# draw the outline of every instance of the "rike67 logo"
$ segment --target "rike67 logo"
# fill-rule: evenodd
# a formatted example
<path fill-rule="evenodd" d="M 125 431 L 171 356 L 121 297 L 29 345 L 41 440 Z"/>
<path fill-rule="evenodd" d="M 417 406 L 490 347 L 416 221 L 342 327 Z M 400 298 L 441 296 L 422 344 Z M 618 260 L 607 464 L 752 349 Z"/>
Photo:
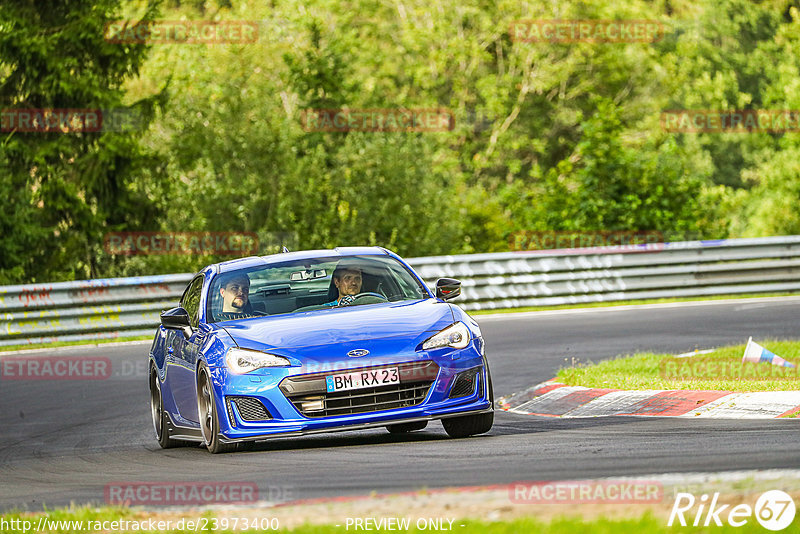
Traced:
<path fill-rule="evenodd" d="M 712 525 L 721 526 L 725 523 L 734 527 L 740 527 L 746 524 L 754 517 L 757 522 L 766 529 L 773 531 L 780 531 L 792 524 L 796 511 L 795 504 L 791 496 L 781 490 L 770 490 L 760 496 L 753 507 L 747 504 L 739 504 L 731 508 L 731 504 L 718 504 L 719 493 L 714 493 L 709 502 L 709 494 L 704 494 L 698 499 L 690 493 L 678 493 L 668 521 L 668 526 L 672 526 L 677 523 L 682 526 L 703 526 L 707 527 Z"/>

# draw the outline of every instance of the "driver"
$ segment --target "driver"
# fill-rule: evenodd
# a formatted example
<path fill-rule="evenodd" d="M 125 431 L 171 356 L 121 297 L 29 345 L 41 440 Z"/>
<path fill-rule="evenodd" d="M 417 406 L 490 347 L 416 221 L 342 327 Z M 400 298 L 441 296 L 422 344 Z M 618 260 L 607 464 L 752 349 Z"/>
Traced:
<path fill-rule="evenodd" d="M 326 306 L 337 306 L 351 302 L 354 296 L 361 293 L 362 283 L 362 272 L 360 267 L 353 265 L 338 265 L 334 271 L 332 276 L 334 284 L 338 291 L 338 298 L 332 302 L 326 303 Z"/>
<path fill-rule="evenodd" d="M 221 313 L 217 314 L 217 320 L 230 320 L 254 317 L 253 313 L 248 313 L 250 279 L 245 273 L 235 273 L 222 280 L 219 291 L 223 301 L 223 308 Z"/>

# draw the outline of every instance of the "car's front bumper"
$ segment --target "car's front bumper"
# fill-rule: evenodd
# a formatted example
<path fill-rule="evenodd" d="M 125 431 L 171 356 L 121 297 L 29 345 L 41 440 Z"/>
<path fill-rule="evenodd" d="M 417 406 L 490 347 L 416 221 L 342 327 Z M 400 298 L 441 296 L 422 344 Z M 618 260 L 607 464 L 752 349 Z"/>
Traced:
<path fill-rule="evenodd" d="M 471 345 L 461 351 L 452 351 L 445 355 L 435 355 L 416 359 L 414 363 L 435 362 L 438 369 L 424 397 L 414 405 L 339 415 L 311 417 L 301 413 L 297 406 L 281 387 L 285 380 L 308 375 L 283 374 L 273 371 L 259 375 L 231 375 L 218 368 L 218 380 L 214 380 L 217 391 L 218 411 L 220 422 L 220 440 L 224 442 L 254 441 L 324 432 L 355 430 L 373 427 L 440 419 L 448 417 L 485 413 L 494 410 L 489 396 L 488 371 L 480 345 Z M 253 421 L 244 420 L 237 409 L 232 409 L 226 398 L 243 397 L 253 397 L 263 404 L 270 416 L 269 420 Z M 477 370 L 475 387 L 471 394 L 450 398 L 457 377 L 472 369 Z M 379 366 L 395 365 L 390 362 L 381 362 Z"/>
<path fill-rule="evenodd" d="M 230 443 L 248 441 L 261 441 L 286 437 L 292 437 L 320 433 L 343 431 L 359 430 L 397 424 L 420 422 L 467 415 L 475 415 L 492 412 L 493 409 L 490 404 L 488 408 L 469 411 L 460 411 L 449 413 L 443 413 L 435 415 L 408 417 L 397 419 L 391 419 L 360 423 L 341 426 L 324 426 L 316 428 L 306 428 L 299 430 L 284 430 L 263 434 L 232 438 L 223 436 L 220 437 L 220 441 L 224 443 Z"/>

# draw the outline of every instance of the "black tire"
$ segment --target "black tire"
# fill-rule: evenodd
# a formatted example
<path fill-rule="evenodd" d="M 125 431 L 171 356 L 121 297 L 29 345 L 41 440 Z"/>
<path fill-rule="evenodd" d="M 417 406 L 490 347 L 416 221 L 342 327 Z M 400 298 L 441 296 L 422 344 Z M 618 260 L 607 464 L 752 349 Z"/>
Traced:
<path fill-rule="evenodd" d="M 161 448 L 166 449 L 186 445 L 181 441 L 172 439 L 170 435 L 167 414 L 163 408 L 163 397 L 161 392 L 160 381 L 156 369 L 151 366 L 149 385 L 150 389 L 150 400 L 151 414 L 153 425 L 157 440 Z"/>
<path fill-rule="evenodd" d="M 466 416 L 453 417 L 442 419 L 443 426 L 448 435 L 453 438 L 462 438 L 474 435 L 486 433 L 491 430 L 493 423 L 494 411 L 486 413 Z"/>
<path fill-rule="evenodd" d="M 427 427 L 428 421 L 418 421 L 420 422 L 405 423 L 401 424 L 389 425 L 386 428 L 390 433 L 395 434 L 399 434 L 411 432 L 425 429 Z"/>
<path fill-rule="evenodd" d="M 197 387 L 198 413 L 201 431 L 205 445 L 212 454 L 231 452 L 237 449 L 236 444 L 229 444 L 220 442 L 219 435 L 219 423 L 217 406 L 210 380 L 210 373 L 206 364 L 203 362 L 198 366 L 197 377 Z"/>
<path fill-rule="evenodd" d="M 487 365 L 488 387 L 488 397 L 492 405 L 492 411 L 487 413 L 465 416 L 454 417 L 442 419 L 443 426 L 448 435 L 453 438 L 461 438 L 484 433 L 489 432 L 493 426 L 494 410 L 494 398 L 491 374 Z"/>

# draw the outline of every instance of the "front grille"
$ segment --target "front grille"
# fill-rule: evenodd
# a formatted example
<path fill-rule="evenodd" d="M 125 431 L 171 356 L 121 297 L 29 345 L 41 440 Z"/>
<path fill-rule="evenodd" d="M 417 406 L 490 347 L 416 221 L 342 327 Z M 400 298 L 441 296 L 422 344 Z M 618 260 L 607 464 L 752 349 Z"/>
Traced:
<path fill-rule="evenodd" d="M 424 361 L 372 367 L 348 369 L 324 374 L 320 373 L 287 378 L 282 381 L 280 387 L 284 394 L 303 416 L 312 418 L 373 412 L 415 406 L 421 403 L 425 398 L 438 373 L 439 368 L 437 364 L 431 361 Z M 381 386 L 327 393 L 325 376 L 333 374 L 382 369 L 397 366 L 401 383 Z"/>
<path fill-rule="evenodd" d="M 235 421 L 232 411 L 232 406 L 235 405 L 242 419 L 249 422 L 256 421 L 261 421 L 268 420 L 272 418 L 266 408 L 259 400 L 252 397 L 238 397 L 226 396 L 229 417 L 232 423 Z"/>
<path fill-rule="evenodd" d="M 475 391 L 475 386 L 478 379 L 478 373 L 481 368 L 475 368 L 458 374 L 455 379 L 448 398 L 458 398 L 470 395 Z"/>

